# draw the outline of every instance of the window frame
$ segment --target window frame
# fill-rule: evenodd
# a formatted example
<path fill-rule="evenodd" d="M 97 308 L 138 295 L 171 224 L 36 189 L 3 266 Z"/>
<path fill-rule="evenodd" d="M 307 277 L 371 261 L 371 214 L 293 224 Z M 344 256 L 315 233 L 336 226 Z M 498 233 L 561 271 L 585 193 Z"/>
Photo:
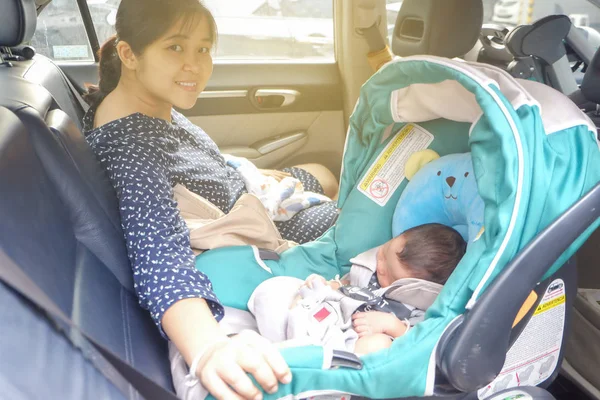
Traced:
<path fill-rule="evenodd" d="M 87 0 L 76 0 L 81 16 L 88 39 L 89 43 L 91 47 L 94 60 L 95 64 L 99 62 L 99 54 L 100 46 L 95 28 Z"/>

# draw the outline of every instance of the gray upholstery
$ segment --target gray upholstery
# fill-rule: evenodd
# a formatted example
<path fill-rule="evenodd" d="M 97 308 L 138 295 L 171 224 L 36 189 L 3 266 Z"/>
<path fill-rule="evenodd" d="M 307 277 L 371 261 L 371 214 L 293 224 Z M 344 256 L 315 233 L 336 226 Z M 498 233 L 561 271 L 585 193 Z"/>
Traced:
<path fill-rule="evenodd" d="M 36 26 L 36 19 L 37 17 L 35 0 L 2 0 L 0 16 L 0 47 L 10 47 L 19 45 L 30 40 L 35 32 Z"/>
<path fill-rule="evenodd" d="M 392 51 L 399 56 L 407 56 L 419 54 L 433 55 L 452 58 L 464 55 L 471 50 L 477 41 L 480 33 L 483 20 L 483 9 L 482 0 L 404 0 L 398 15 L 392 40 Z"/>

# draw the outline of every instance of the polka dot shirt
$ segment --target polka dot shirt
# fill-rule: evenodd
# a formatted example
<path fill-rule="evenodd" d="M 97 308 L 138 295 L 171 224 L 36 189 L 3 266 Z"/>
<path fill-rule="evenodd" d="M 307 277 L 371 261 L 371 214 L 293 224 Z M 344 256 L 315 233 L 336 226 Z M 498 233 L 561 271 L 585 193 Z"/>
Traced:
<path fill-rule="evenodd" d="M 189 232 L 173 198 L 173 186 L 179 183 L 208 200 L 227 213 L 245 190 L 240 174 L 226 164 L 216 145 L 205 132 L 174 110 L 172 117 L 172 123 L 138 113 L 116 120 L 92 130 L 95 109 L 90 109 L 84 118 L 84 128 L 87 140 L 94 151 L 98 160 L 107 172 L 119 200 L 120 213 L 130 261 L 134 272 L 134 284 L 141 305 L 148 310 L 164 336 L 160 322 L 165 311 L 178 300 L 189 298 L 205 298 L 218 321 L 223 317 L 223 309 L 212 290 L 208 277 L 195 268 L 194 255 L 190 246 Z"/>

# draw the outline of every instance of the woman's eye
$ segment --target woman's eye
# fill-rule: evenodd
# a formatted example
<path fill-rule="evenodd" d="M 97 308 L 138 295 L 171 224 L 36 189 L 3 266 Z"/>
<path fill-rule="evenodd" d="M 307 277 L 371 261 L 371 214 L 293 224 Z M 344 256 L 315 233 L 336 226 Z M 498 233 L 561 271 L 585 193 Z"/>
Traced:
<path fill-rule="evenodd" d="M 211 49 L 207 47 L 204 47 L 200 48 L 199 52 L 203 54 L 208 53 L 209 53 Z"/>
<path fill-rule="evenodd" d="M 183 48 L 179 45 L 173 45 L 168 48 L 176 52 L 182 52 L 183 50 Z"/>

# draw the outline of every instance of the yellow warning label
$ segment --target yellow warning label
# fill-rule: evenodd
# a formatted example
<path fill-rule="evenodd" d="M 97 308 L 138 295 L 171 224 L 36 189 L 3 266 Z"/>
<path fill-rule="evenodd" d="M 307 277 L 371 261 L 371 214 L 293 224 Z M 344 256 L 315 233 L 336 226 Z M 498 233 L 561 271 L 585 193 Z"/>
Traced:
<path fill-rule="evenodd" d="M 371 168 L 368 173 L 363 180 L 361 184 L 361 189 L 365 191 L 369 189 L 374 180 L 385 165 L 389 159 L 406 138 L 410 134 L 414 127 L 412 124 L 406 124 L 400 131 L 392 141 L 386 147 L 384 151 L 377 160 Z"/>
<path fill-rule="evenodd" d="M 363 178 L 359 183 L 357 189 L 366 196 L 380 206 L 385 206 L 401 184 L 405 178 L 405 166 L 410 156 L 416 152 L 426 149 L 432 142 L 434 138 L 432 134 L 420 126 L 413 124 L 407 124 L 398 131 L 394 136 L 380 153 L 367 171 Z"/>
<path fill-rule="evenodd" d="M 565 303 L 566 296 L 564 294 L 551 300 L 538 306 L 534 314 L 535 315 L 537 315 L 549 310 L 557 306 Z"/>

